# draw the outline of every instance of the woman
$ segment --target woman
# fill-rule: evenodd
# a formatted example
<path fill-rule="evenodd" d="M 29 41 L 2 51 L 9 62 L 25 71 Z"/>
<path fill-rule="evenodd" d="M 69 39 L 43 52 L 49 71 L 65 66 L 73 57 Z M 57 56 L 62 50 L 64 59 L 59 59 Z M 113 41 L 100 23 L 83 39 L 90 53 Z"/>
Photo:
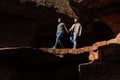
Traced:
<path fill-rule="evenodd" d="M 53 46 L 54 50 L 59 44 L 62 48 L 63 46 L 61 42 L 61 38 L 62 39 L 64 33 L 67 32 L 68 34 L 68 30 L 65 25 L 62 21 L 62 18 L 58 18 L 58 22 L 59 24 L 57 26 L 56 39 L 56 41 L 54 47 Z"/>

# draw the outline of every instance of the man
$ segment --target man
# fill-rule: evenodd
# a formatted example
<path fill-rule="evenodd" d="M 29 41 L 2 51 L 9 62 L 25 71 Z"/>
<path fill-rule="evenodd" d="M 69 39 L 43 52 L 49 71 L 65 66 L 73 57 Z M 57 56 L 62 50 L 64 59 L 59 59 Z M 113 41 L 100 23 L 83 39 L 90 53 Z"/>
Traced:
<path fill-rule="evenodd" d="M 69 33 L 68 32 L 68 30 L 62 20 L 62 18 L 58 18 L 58 22 L 59 24 L 57 26 L 56 39 L 56 40 L 55 44 L 53 48 L 55 49 L 58 45 L 59 44 L 62 48 L 63 46 L 61 42 L 61 40 L 65 32 Z"/>
<path fill-rule="evenodd" d="M 71 31 L 71 34 L 70 39 L 73 44 L 73 49 L 77 48 L 77 38 L 81 35 L 82 27 L 80 23 L 79 23 L 77 18 L 74 19 L 74 24 L 72 26 L 69 30 L 70 33 Z"/>

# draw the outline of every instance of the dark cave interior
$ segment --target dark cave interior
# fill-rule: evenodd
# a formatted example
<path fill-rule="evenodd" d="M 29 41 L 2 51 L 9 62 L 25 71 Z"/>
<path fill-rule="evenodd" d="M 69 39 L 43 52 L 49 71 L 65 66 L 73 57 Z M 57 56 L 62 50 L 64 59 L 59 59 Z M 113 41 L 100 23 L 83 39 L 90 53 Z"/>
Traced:
<path fill-rule="evenodd" d="M 54 7 L 40 6 L 36 6 L 36 2 L 26 2 L 20 3 L 20 0 L 0 0 L 0 28 L 1 26 L 0 33 L 0 46 L 1 48 L 8 47 L 31 47 L 30 49 L 28 48 L 24 48 L 20 49 L 0 51 L 0 80 L 28 80 L 26 79 L 33 80 L 50 80 L 48 79 L 57 80 L 79 80 L 78 64 L 82 61 L 83 63 L 85 59 L 87 60 L 89 55 L 86 52 L 85 56 L 77 55 L 63 55 L 65 56 L 62 60 L 60 57 L 47 53 L 43 52 L 39 52 L 39 50 L 34 50 L 31 48 L 38 48 L 45 47 L 50 48 L 54 46 L 56 36 L 56 32 L 57 18 L 62 16 L 67 27 L 69 29 L 73 23 L 73 17 L 68 16 L 67 14 L 59 13 Z M 119 28 L 120 22 L 120 11 L 119 2 L 111 2 L 104 6 L 104 5 L 97 7 L 88 2 L 84 3 L 85 1 L 81 3 L 74 3 L 75 0 L 71 0 L 70 2 L 70 6 L 80 19 L 80 22 L 83 28 L 82 33 L 82 34 L 78 39 L 78 47 L 80 48 L 85 46 L 89 46 L 99 41 L 108 40 L 115 37 L 118 32 L 120 31 L 120 26 Z M 114 44 L 116 45 L 106 46 L 98 49 L 102 52 L 100 52 L 102 55 L 102 59 L 96 63 L 91 64 L 86 66 L 81 66 L 81 76 L 82 80 L 119 80 L 119 50 L 119 45 Z M 72 48 L 72 44 L 69 39 L 70 34 L 65 34 L 63 39 L 64 47 L 67 48 Z M 117 64 L 112 64 L 115 62 L 118 62 Z M 96 0 L 97 4 L 98 3 L 100 1 Z M 101 0 L 101 1 L 105 1 L 110 2 L 106 0 Z M 112 77 L 113 74 L 117 74 L 113 76 Z M 102 4 L 97 5 L 98 6 Z"/>

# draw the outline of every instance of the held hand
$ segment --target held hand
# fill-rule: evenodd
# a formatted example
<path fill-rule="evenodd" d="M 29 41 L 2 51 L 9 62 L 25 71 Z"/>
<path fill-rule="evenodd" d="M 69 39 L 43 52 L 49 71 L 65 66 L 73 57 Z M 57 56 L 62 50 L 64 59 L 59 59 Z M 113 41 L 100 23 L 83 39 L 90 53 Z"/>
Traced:
<path fill-rule="evenodd" d="M 70 32 L 71 31 L 68 31 L 68 35 Z"/>
<path fill-rule="evenodd" d="M 81 34 L 78 34 L 79 37 Z"/>
<path fill-rule="evenodd" d="M 68 32 L 71 32 L 71 30 L 70 28 Z"/>
<path fill-rule="evenodd" d="M 69 30 L 68 33 L 71 33 L 72 31 L 73 30 Z"/>

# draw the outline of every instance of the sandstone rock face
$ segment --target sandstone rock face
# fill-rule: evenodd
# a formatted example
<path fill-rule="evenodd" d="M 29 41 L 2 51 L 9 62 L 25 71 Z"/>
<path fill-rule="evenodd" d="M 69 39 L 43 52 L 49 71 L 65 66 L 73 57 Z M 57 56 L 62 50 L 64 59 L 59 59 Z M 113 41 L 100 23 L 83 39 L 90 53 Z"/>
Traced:
<path fill-rule="evenodd" d="M 69 3 L 69 0 L 21 0 L 22 3 L 27 2 L 31 2 L 29 1 L 37 3 L 36 4 L 36 6 L 42 6 L 40 5 L 48 7 L 54 7 L 52 8 L 56 9 L 57 12 L 60 13 L 66 14 L 71 17 L 77 17 L 77 16 L 73 10 L 72 9 Z"/>
<path fill-rule="evenodd" d="M 74 0 L 72 0 L 70 4 L 71 4 L 73 11 L 77 12 L 76 13 L 79 17 L 80 18 L 84 20 L 92 22 L 91 21 L 97 18 L 97 19 L 101 19 L 99 20 L 103 22 L 108 25 L 109 25 L 109 27 L 113 30 L 116 35 L 120 32 L 120 28 L 117 26 L 120 26 L 119 21 L 120 21 L 119 17 L 120 15 L 120 11 L 119 13 L 120 9 L 120 6 L 119 8 L 120 1 L 118 0 L 82 0 L 79 4 L 79 0 L 78 2 Z"/>
<path fill-rule="evenodd" d="M 82 35 L 81 36 L 78 40 L 79 47 L 87 46 L 91 45 L 96 42 L 99 41 L 107 40 L 113 38 L 117 34 L 118 34 L 120 30 L 119 23 L 120 10 L 119 5 L 120 4 L 119 0 L 90 0 L 92 1 L 86 0 L 11 0 L 13 1 L 7 0 L 1 0 L 0 3 L 0 13 L 2 17 L 0 21 L 1 21 L 1 27 L 4 29 L 1 29 L 1 43 L 0 47 L 7 46 L 23 46 L 46 47 L 50 47 L 54 45 L 56 29 L 58 15 L 64 17 L 67 27 L 70 28 L 73 22 L 73 18 L 78 17 L 83 27 Z M 65 39 L 67 47 L 68 47 L 72 44 Z"/>
<path fill-rule="evenodd" d="M 62 54 L 65 52 L 69 51 L 69 53 L 78 53 L 79 55 L 79 51 L 82 51 L 82 53 L 86 52 L 86 56 L 77 55 L 77 54 L 61 56 L 60 57 L 53 55 L 48 54 L 48 55 L 43 52 L 44 54 L 40 55 L 37 50 L 36 52 L 37 54 L 32 54 L 35 53 L 35 52 L 29 49 L 25 49 L 25 53 L 23 49 L 12 51 L 12 53 L 10 49 L 10 55 L 8 54 L 9 52 L 5 52 L 5 50 L 2 51 L 4 54 L 0 56 L 1 67 L 0 68 L 1 72 L 0 73 L 1 75 L 0 80 L 19 80 L 17 79 L 22 80 L 27 79 L 31 80 L 35 79 L 46 80 L 52 79 L 53 80 L 58 80 L 58 78 L 61 80 L 78 80 L 78 66 L 79 60 L 82 60 L 82 62 L 89 57 L 89 60 L 97 60 L 101 57 L 100 62 L 85 66 L 81 66 L 82 80 L 97 80 L 95 79 L 102 80 L 120 80 L 119 77 L 119 71 L 120 67 L 119 63 L 120 59 L 120 47 L 119 43 L 120 43 L 119 35 L 115 38 L 114 38 L 120 31 L 120 0 L 0 0 L 0 28 L 1 26 L 0 33 L 0 47 L 7 47 L 12 46 L 19 47 L 23 47 L 27 46 L 32 47 L 51 47 L 54 45 L 57 21 L 57 18 L 60 16 L 64 17 L 67 27 L 70 28 L 73 22 L 73 18 L 77 17 L 78 18 L 79 18 L 81 23 L 83 27 L 82 35 L 81 36 L 78 40 L 78 46 L 83 48 L 81 48 L 76 50 L 63 50 Z M 64 42 L 66 43 L 65 47 L 71 47 L 72 44 L 69 41 L 69 35 L 64 37 Z M 60 64 L 64 61 L 66 62 L 62 64 L 63 65 Z M 63 58 L 62 62 L 61 63 L 61 58 Z M 59 52 L 59 49 L 55 51 Z M 62 76 L 59 78 L 60 74 Z M 114 45 L 112 44 L 115 43 Z M 55 63 L 58 62 L 57 64 Z M 74 63 L 76 62 L 77 64 Z M 45 63 L 44 65 L 42 64 Z"/>
<path fill-rule="evenodd" d="M 116 16 L 119 16 L 120 16 L 119 13 L 119 9 L 120 11 L 119 5 L 120 1 L 118 0 L 90 0 L 92 1 L 86 0 L 21 0 L 21 2 L 32 1 L 38 3 L 35 5 L 39 6 L 40 5 L 50 7 L 56 8 L 59 13 L 63 13 L 70 16 L 71 17 L 80 17 L 78 18 L 83 19 L 87 21 L 95 20 L 93 19 L 99 18 L 111 27 L 116 34 L 120 31 L 117 31 L 116 33 L 116 29 L 113 27 L 118 27 L 120 25 L 119 22 L 119 17 L 117 19 Z M 108 20 L 112 20 L 111 19 L 113 20 L 112 24 L 111 21 Z M 118 13 L 115 12 L 117 11 Z"/>
<path fill-rule="evenodd" d="M 74 79 L 78 80 L 78 69 L 77 64 L 73 62 L 71 63 L 70 64 L 68 59 L 63 59 L 59 57 L 52 54 L 47 53 L 37 49 L 29 48 L 16 48 L 18 49 L 13 48 L 15 49 L 0 50 L 0 80 L 27 80 L 25 79 L 34 80 L 67 80 L 74 80 Z"/>

